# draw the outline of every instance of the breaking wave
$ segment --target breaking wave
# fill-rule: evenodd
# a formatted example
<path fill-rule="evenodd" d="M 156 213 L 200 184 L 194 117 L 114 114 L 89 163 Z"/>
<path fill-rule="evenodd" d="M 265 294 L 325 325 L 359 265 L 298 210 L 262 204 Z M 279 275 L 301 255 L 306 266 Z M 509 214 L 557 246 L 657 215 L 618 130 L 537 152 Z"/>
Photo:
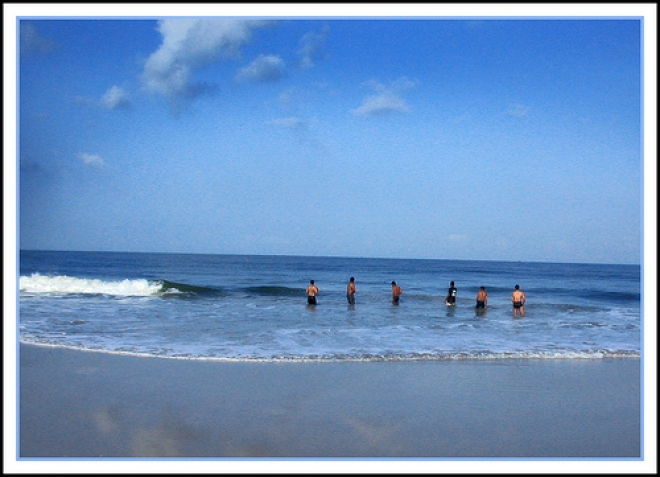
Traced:
<path fill-rule="evenodd" d="M 114 281 L 89 278 L 81 278 L 66 276 L 48 276 L 35 273 L 29 276 L 21 276 L 19 286 L 21 295 L 97 295 L 120 296 L 131 296 L 140 297 L 170 295 L 194 295 L 216 293 L 221 291 L 209 288 L 177 283 L 165 280 L 127 279 Z"/>

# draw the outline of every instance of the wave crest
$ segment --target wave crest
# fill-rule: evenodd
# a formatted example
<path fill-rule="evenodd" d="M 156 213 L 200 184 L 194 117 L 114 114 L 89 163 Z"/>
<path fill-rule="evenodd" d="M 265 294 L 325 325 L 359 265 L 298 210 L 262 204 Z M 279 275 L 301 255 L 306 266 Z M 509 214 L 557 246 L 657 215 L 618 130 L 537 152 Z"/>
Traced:
<path fill-rule="evenodd" d="M 153 296 L 163 292 L 163 282 L 140 279 L 113 281 L 108 281 L 97 279 L 89 279 L 64 276 L 47 276 L 35 273 L 30 276 L 20 276 L 20 294 L 46 294 L 57 295 L 80 294 L 97 294 L 117 296 Z"/>

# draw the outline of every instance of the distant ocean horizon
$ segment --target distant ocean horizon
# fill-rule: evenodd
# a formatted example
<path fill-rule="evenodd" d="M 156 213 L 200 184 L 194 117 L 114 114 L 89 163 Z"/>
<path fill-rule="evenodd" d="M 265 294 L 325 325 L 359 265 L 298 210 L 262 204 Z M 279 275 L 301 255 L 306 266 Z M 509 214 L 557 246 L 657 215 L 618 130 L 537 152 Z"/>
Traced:
<path fill-rule="evenodd" d="M 106 352 L 185 359 L 204 359 L 250 361 L 355 361 L 481 359 L 572 359 L 639 358 L 641 353 L 641 265 L 458 260 L 296 256 L 288 255 L 225 255 L 182 253 L 83 252 L 20 250 L 19 255 L 19 342 Z M 524 318 L 513 318 L 510 295 L 517 283 L 527 296 Z M 317 307 L 306 304 L 305 289 L 311 279 L 319 288 Z M 458 288 L 457 305 L 449 309 L 443 302 L 450 280 Z M 475 296 L 482 285 L 488 293 L 488 307 L 484 312 L 475 308 Z M 353 275 L 357 288 L 355 305 L 347 304 L 346 285 Z M 404 291 L 399 305 L 392 305 L 390 282 L 395 281 Z"/>
<path fill-rule="evenodd" d="M 91 253 L 124 254 L 163 255 L 183 255 L 206 256 L 247 257 L 279 257 L 302 258 L 352 259 L 381 260 L 409 260 L 432 261 L 483 262 L 508 263 L 513 263 L 569 265 L 616 265 L 641 267 L 641 263 L 624 263 L 614 262 L 610 263 L 602 262 L 568 261 L 522 260 L 487 259 L 455 259 L 422 257 L 378 256 L 348 255 L 339 254 L 313 255 L 282 253 L 237 253 L 191 252 L 179 251 L 175 252 L 153 251 L 144 251 L 136 252 L 132 251 L 110 250 L 76 250 L 42 249 L 28 248 L 30 249 L 16 249 L 17 257 L 22 253 Z"/>

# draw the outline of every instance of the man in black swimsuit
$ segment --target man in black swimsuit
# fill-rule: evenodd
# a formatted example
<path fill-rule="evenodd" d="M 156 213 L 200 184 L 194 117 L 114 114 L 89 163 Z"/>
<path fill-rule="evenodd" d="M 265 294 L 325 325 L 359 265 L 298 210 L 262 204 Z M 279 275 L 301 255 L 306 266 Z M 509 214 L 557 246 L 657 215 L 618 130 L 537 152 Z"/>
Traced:
<path fill-rule="evenodd" d="M 485 309 L 487 305 L 487 294 L 484 286 L 481 286 L 476 298 L 476 308 L 481 309 Z"/>
<path fill-rule="evenodd" d="M 349 283 L 347 286 L 347 298 L 349 305 L 354 305 L 355 303 L 355 292 L 356 290 L 354 281 L 355 281 L 354 277 L 350 277 Z"/>
<path fill-rule="evenodd" d="M 454 285 L 454 281 L 450 281 L 450 288 L 449 286 L 448 292 L 443 302 L 447 305 L 451 305 L 451 306 L 455 305 L 457 290 Z"/>
<path fill-rule="evenodd" d="M 397 285 L 395 281 L 392 281 L 391 285 L 392 287 L 392 304 L 397 305 L 398 305 L 400 300 L 400 296 L 402 292 L 401 288 Z"/>
<path fill-rule="evenodd" d="M 511 300 L 513 305 L 513 316 L 515 317 L 517 313 L 520 317 L 524 317 L 524 304 L 526 300 L 525 294 L 520 290 L 519 285 L 515 285 L 515 289 L 511 296 Z"/>
<path fill-rule="evenodd" d="M 318 288 L 314 285 L 314 280 L 310 280 L 310 284 L 307 288 L 306 290 L 307 298 L 308 305 L 315 305 L 317 304 L 316 295 L 318 292 Z"/>

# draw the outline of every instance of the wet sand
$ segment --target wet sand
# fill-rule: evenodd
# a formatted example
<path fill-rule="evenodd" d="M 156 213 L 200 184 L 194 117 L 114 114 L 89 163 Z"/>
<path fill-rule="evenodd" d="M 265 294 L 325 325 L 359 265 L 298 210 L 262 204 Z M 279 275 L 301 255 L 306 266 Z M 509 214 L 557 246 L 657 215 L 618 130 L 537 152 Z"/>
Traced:
<path fill-rule="evenodd" d="M 37 458 L 53 460 L 87 458 L 105 459 L 174 458 L 249 460 L 278 459 L 376 461 L 380 459 L 445 460 L 501 459 L 506 460 L 565 459 L 640 460 L 640 360 L 635 358 L 583 360 L 487 360 L 399 362 L 281 363 L 196 361 L 108 354 L 20 344 L 19 460 Z"/>

